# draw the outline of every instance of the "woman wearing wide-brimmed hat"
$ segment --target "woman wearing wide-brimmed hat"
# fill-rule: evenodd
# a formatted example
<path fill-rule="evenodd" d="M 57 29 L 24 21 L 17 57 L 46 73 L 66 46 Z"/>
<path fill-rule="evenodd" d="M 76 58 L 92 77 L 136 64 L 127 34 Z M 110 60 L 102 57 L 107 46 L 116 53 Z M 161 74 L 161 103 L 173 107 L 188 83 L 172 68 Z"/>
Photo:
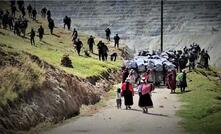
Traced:
<path fill-rule="evenodd" d="M 151 97 L 151 93 L 154 89 L 154 85 L 152 83 L 148 83 L 147 80 L 145 80 L 144 76 L 141 80 L 141 84 L 138 86 L 139 100 L 138 104 L 140 108 L 141 107 L 142 108 L 144 113 L 148 113 L 148 108 L 153 108 L 153 103 Z"/>
<path fill-rule="evenodd" d="M 121 90 L 121 96 L 124 96 L 124 101 L 126 108 L 127 109 L 131 109 L 131 105 L 133 105 L 133 101 L 134 91 L 132 84 L 131 85 L 130 80 L 128 77 L 122 85 Z"/>

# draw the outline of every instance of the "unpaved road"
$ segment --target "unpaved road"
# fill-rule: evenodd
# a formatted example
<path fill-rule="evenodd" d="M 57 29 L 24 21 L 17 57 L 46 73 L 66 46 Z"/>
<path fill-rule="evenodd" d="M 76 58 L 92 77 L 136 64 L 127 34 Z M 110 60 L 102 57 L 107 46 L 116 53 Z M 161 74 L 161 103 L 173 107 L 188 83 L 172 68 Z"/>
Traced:
<path fill-rule="evenodd" d="M 85 117 L 81 117 L 76 120 L 61 125 L 56 128 L 51 129 L 45 132 L 41 132 L 44 134 L 78 134 L 82 133 L 89 134 L 144 134 L 177 134 L 184 133 L 184 130 L 177 124 L 181 119 L 174 115 L 178 109 L 180 105 L 177 98 L 177 94 L 170 94 L 170 90 L 166 89 L 162 89 L 156 88 L 152 95 L 152 99 L 154 104 L 154 108 L 150 109 L 148 114 L 144 114 L 141 109 L 137 105 L 139 97 L 136 93 L 134 99 L 134 104 L 131 110 L 125 110 L 125 106 L 123 105 L 122 109 L 117 109 L 116 106 L 115 100 L 113 99 L 108 102 L 108 106 L 102 109 L 97 113 L 91 116 Z"/>

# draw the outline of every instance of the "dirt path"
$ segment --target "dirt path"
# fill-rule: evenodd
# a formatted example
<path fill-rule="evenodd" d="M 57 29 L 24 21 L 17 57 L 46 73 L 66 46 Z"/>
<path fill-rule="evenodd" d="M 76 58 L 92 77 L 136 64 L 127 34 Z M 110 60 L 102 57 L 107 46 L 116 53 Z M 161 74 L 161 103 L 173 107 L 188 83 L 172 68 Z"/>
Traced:
<path fill-rule="evenodd" d="M 166 89 L 155 89 L 152 95 L 154 105 L 154 109 L 149 109 L 149 113 L 147 114 L 142 113 L 142 111 L 137 105 L 139 97 L 135 93 L 134 100 L 134 104 L 131 110 L 125 110 L 124 104 L 121 110 L 116 108 L 115 100 L 111 99 L 108 103 L 108 106 L 104 108 L 97 113 L 92 116 L 86 117 L 81 117 L 74 121 L 67 123 L 63 124 L 58 127 L 42 133 L 47 134 L 77 134 L 81 133 L 92 134 L 122 134 L 120 133 L 127 134 L 142 134 L 146 133 L 151 134 L 173 134 L 184 133 L 183 129 L 178 125 L 180 119 L 175 115 L 176 109 L 177 111 L 180 105 L 177 99 L 177 94 L 170 94 L 170 90 Z"/>

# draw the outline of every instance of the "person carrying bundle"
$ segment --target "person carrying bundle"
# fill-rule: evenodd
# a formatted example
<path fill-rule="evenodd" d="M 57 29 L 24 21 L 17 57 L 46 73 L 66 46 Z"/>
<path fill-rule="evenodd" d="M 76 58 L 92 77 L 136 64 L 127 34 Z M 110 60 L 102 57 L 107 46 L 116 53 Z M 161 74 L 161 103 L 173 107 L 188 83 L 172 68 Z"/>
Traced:
<path fill-rule="evenodd" d="M 148 113 L 148 108 L 153 108 L 153 103 L 151 97 L 151 93 L 154 89 L 154 85 L 152 83 L 148 83 L 147 80 L 145 80 L 144 76 L 141 80 L 141 84 L 138 86 L 139 100 L 138 104 L 140 108 L 141 107 L 143 109 L 143 113 Z"/>

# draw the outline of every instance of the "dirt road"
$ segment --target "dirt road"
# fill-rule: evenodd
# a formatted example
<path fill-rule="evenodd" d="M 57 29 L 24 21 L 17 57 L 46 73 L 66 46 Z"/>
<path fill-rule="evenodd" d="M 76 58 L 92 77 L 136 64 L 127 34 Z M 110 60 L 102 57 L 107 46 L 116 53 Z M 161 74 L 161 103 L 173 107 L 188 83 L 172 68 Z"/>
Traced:
<path fill-rule="evenodd" d="M 45 132 L 41 132 L 44 134 L 78 134 L 82 133 L 89 134 L 144 134 L 177 134 L 184 133 L 184 130 L 177 124 L 181 119 L 174 115 L 178 109 L 180 105 L 177 98 L 177 94 L 170 94 L 170 90 L 166 89 L 161 89 L 157 88 L 152 94 L 153 104 L 154 102 L 154 108 L 150 109 L 148 114 L 144 114 L 141 109 L 137 105 L 139 97 L 136 93 L 134 99 L 134 104 L 131 110 L 125 110 L 125 106 L 123 105 L 122 109 L 117 109 L 116 106 L 115 100 L 113 99 L 108 102 L 108 106 L 102 109 L 97 113 L 92 116 L 86 117 L 81 117 L 74 121 L 67 123 L 61 125 L 56 128 L 51 129 Z"/>

